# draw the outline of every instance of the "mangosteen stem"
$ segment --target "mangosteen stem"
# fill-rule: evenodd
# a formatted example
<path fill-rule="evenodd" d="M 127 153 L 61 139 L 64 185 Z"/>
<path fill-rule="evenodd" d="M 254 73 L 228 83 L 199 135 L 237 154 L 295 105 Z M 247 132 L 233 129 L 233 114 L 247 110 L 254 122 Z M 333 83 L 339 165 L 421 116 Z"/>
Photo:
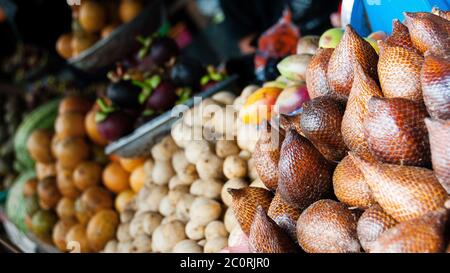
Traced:
<path fill-rule="evenodd" d="M 144 104 L 151 95 L 153 91 L 161 82 L 161 77 L 158 75 L 153 75 L 153 76 L 143 81 L 135 80 L 132 81 L 133 84 L 141 88 L 142 90 L 140 94 L 138 99 L 140 104 Z"/>
<path fill-rule="evenodd" d="M 207 84 L 210 80 L 210 76 L 209 75 L 205 75 L 201 78 L 200 83 L 202 86 L 203 86 Z"/>
<path fill-rule="evenodd" d="M 108 106 L 104 99 L 103 98 L 99 98 L 98 100 L 97 98 L 97 104 L 100 108 L 101 112 L 106 113 L 110 113 L 116 110 L 114 108 L 113 106 Z"/>
<path fill-rule="evenodd" d="M 179 88 L 177 91 L 177 94 L 179 98 L 176 103 L 177 104 L 182 104 L 186 102 L 190 97 L 192 93 L 192 92 L 191 88 L 187 87 L 183 88 Z"/>

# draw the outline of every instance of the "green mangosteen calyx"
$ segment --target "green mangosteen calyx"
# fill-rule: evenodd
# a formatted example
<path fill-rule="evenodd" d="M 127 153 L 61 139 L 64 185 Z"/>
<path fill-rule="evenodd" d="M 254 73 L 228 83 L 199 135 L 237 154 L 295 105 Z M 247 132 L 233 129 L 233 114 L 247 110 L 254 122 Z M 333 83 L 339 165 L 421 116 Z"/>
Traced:
<path fill-rule="evenodd" d="M 191 97 L 192 93 L 192 89 L 188 87 L 184 87 L 182 88 L 178 88 L 176 91 L 177 97 L 178 95 L 178 99 L 176 102 L 176 104 L 183 104 Z"/>
<path fill-rule="evenodd" d="M 104 99 L 103 98 L 99 98 L 96 102 L 100 109 L 97 111 L 95 115 L 95 119 L 96 123 L 99 123 L 103 121 L 107 118 L 109 114 L 110 114 L 117 110 L 111 105 L 108 105 Z"/>
<path fill-rule="evenodd" d="M 141 88 L 142 90 L 140 94 L 138 99 L 140 104 L 144 104 L 151 95 L 153 91 L 161 82 L 161 77 L 158 75 L 154 75 L 142 81 L 138 80 L 133 80 L 132 83 L 133 84 Z"/>

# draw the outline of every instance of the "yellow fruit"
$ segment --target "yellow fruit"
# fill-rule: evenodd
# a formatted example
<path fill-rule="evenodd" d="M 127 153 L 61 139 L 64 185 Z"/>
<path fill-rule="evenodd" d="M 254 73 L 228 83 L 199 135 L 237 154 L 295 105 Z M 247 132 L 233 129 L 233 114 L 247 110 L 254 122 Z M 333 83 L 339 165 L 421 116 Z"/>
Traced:
<path fill-rule="evenodd" d="M 89 247 L 88 241 L 86 233 L 86 229 L 84 225 L 80 224 L 75 224 L 77 225 L 72 226 L 66 235 L 65 240 L 67 244 L 67 248 L 75 252 L 79 252 L 84 253 L 89 252 L 91 251 Z"/>
<path fill-rule="evenodd" d="M 132 190 L 137 193 L 142 189 L 147 178 L 147 174 L 146 173 L 143 165 L 141 165 L 141 166 L 137 168 L 131 173 L 130 178 L 130 185 Z"/>
<path fill-rule="evenodd" d="M 55 208 L 61 198 L 61 195 L 54 177 L 48 177 L 44 179 L 39 181 L 37 185 L 37 192 L 39 200 L 40 205 L 43 209 L 47 209 L 46 210 Z"/>
<path fill-rule="evenodd" d="M 281 93 L 282 89 L 275 87 L 264 87 L 259 89 L 249 96 L 240 113 L 240 117 L 245 124 L 253 123 L 251 124 L 260 124 L 264 120 L 270 120 L 271 118 L 273 105 L 275 104 L 276 100 L 280 93 Z"/>
<path fill-rule="evenodd" d="M 123 0 L 120 5 L 119 10 L 119 15 L 122 22 L 126 23 L 132 20 L 133 19 L 142 11 L 143 7 L 141 1 L 137 0 Z"/>
<path fill-rule="evenodd" d="M 133 200 L 135 196 L 135 192 L 132 190 L 125 190 L 118 194 L 115 200 L 115 206 L 116 210 L 122 213 L 128 204 Z"/>
<path fill-rule="evenodd" d="M 86 233 L 89 246 L 93 251 L 97 252 L 103 249 L 108 241 L 115 238 L 116 230 L 119 223 L 119 218 L 116 211 L 110 210 L 103 210 L 96 213 L 89 222 L 87 226 Z"/>
<path fill-rule="evenodd" d="M 46 164 L 38 162 L 37 161 L 35 165 L 36 175 L 39 181 L 47 177 L 52 177 L 56 176 L 56 168 L 54 163 Z"/>
<path fill-rule="evenodd" d="M 103 5 L 95 1 L 83 2 L 80 8 L 79 13 L 79 21 L 83 29 L 87 32 L 92 33 L 100 31 L 106 24 L 106 11 Z"/>
<path fill-rule="evenodd" d="M 73 175 L 73 181 L 75 186 L 81 191 L 83 191 L 92 186 L 99 184 L 102 174 L 102 169 L 100 165 L 95 162 L 87 161 L 79 164 L 75 169 Z"/>
<path fill-rule="evenodd" d="M 68 220 L 59 220 L 57 224 L 54 226 L 52 236 L 53 242 L 58 248 L 60 250 L 64 252 L 67 250 L 66 245 L 66 236 L 70 229 L 78 223 L 73 219 L 70 219 Z"/>
<path fill-rule="evenodd" d="M 64 59 L 68 59 L 72 57 L 73 54 L 71 45 L 72 41 L 72 34 L 62 34 L 58 39 L 56 43 L 56 50 L 60 56 L 64 58 Z"/>
<path fill-rule="evenodd" d="M 54 160 L 52 156 L 51 149 L 51 144 L 53 135 L 51 131 L 43 129 L 37 129 L 30 135 L 27 141 L 27 148 L 30 154 L 31 158 L 38 162 L 44 163 L 48 164 L 53 162 Z"/>
<path fill-rule="evenodd" d="M 73 170 L 78 164 L 88 158 L 89 154 L 89 147 L 84 138 L 74 137 L 67 137 L 57 142 L 55 149 L 56 156 L 58 160 L 62 167 Z"/>
<path fill-rule="evenodd" d="M 74 186 L 72 171 L 69 169 L 60 169 L 57 174 L 57 185 L 59 190 L 62 195 L 71 199 L 77 198 L 81 194 L 79 190 Z"/>
<path fill-rule="evenodd" d="M 65 113 L 72 112 L 76 112 L 84 115 L 85 114 L 89 111 L 92 105 L 91 101 L 83 97 L 79 96 L 67 96 L 61 101 L 59 105 L 58 112 L 61 115 Z"/>
<path fill-rule="evenodd" d="M 84 116 L 83 114 L 75 112 L 65 112 L 67 113 L 60 114 L 57 118 L 55 122 L 55 131 L 59 136 L 64 137 L 81 137 L 85 135 Z"/>
<path fill-rule="evenodd" d="M 56 208 L 56 212 L 59 218 L 63 220 L 73 220 L 76 218 L 74 200 L 66 197 L 62 197 L 59 201 Z"/>

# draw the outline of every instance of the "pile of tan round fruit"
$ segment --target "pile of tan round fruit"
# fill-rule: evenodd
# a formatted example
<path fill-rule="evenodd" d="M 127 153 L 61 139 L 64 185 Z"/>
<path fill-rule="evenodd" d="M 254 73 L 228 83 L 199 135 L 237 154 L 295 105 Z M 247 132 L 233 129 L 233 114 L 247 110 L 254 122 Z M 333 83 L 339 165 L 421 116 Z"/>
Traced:
<path fill-rule="evenodd" d="M 130 21 L 141 12 L 145 4 L 145 0 L 95 0 L 82 0 L 80 5 L 76 5 L 72 6 L 72 33 L 61 34 L 56 43 L 56 48 L 59 55 L 64 58 L 68 59 L 76 56 L 96 43 L 100 39 L 105 38 L 119 26 Z"/>
<path fill-rule="evenodd" d="M 184 118 L 172 127 L 171 135 L 164 137 L 151 148 L 152 159 L 148 159 L 144 165 L 146 175 L 145 184 L 136 197 L 120 214 L 120 224 L 117 230 L 117 237 L 106 245 L 104 252 L 204 252 L 209 253 L 218 252 L 227 247 L 229 234 L 240 228 L 231 209 L 231 197 L 227 191 L 228 188 L 241 188 L 249 186 L 261 186 L 252 163 L 250 152 L 241 149 L 236 140 L 236 117 L 232 115 L 227 123 L 225 119 L 226 113 L 224 105 L 232 105 L 236 97 L 231 93 L 223 91 L 184 113 Z M 198 108 L 213 104 L 213 111 L 197 112 Z M 227 132 L 231 132 L 230 140 L 223 140 L 222 136 Z"/>
<path fill-rule="evenodd" d="M 50 130 L 40 129 L 33 131 L 27 142 L 28 150 L 31 156 L 36 162 L 36 173 L 37 179 L 32 179 L 26 182 L 24 189 L 24 195 L 28 198 L 35 196 L 39 206 L 39 211 L 31 216 L 29 228 L 40 238 L 49 243 L 53 242 L 61 251 L 68 251 L 67 246 L 78 247 L 81 252 L 96 252 L 102 249 L 109 240 L 114 237 L 119 220 L 119 216 L 114 207 L 120 212 L 136 192 L 140 190 L 144 183 L 143 169 L 144 159 L 134 160 L 113 157 L 107 158 L 103 152 L 104 146 L 107 142 L 99 133 L 95 124 L 95 118 L 96 106 L 86 99 L 79 97 L 67 97 L 59 104 L 59 112 L 54 125 L 54 133 Z"/>

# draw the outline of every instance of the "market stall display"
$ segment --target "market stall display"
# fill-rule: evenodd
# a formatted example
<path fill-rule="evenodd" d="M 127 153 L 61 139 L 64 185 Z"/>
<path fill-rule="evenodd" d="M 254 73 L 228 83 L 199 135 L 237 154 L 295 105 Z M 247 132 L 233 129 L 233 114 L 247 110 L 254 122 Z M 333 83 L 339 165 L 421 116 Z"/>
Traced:
<path fill-rule="evenodd" d="M 94 218 L 101 209 L 109 209 L 113 207 L 113 197 L 109 191 L 99 186 L 102 172 L 102 167 L 107 161 L 100 146 L 93 145 L 86 134 L 85 123 L 90 123 L 85 116 L 91 108 L 92 103 L 88 100 L 78 96 L 65 97 L 62 101 L 53 101 L 32 113 L 21 126 L 15 139 L 16 154 L 22 154 L 19 158 L 26 168 L 34 167 L 36 171 L 27 171 L 21 175 L 11 191 L 17 194 L 9 196 L 7 204 L 7 216 L 17 224 L 22 224 L 22 231 L 29 230 L 42 241 L 55 244 L 61 251 L 67 251 L 67 247 L 64 239 L 67 233 L 68 238 L 74 238 L 80 242 L 82 250 L 102 248 L 102 238 L 90 238 L 90 234 L 102 227 L 102 219 L 107 219 L 108 223 L 113 223 L 110 217 L 103 218 L 103 214 Z M 25 214 L 13 208 L 19 206 L 23 202 Z M 85 232 L 83 225 L 90 223 L 90 218 L 94 219 Z M 75 225 L 78 225 L 76 231 L 70 232 Z M 90 240 L 86 242 L 83 231 Z"/>
<path fill-rule="evenodd" d="M 151 148 L 151 159 L 125 159 L 120 161 L 127 166 L 129 162 L 139 162 L 129 178 L 132 184 L 135 177 L 141 177 L 141 186 L 135 199 L 122 210 L 120 215 L 121 223 L 118 228 L 116 239 L 107 243 L 104 252 L 218 252 L 228 246 L 229 235 L 235 228 L 239 228 L 230 207 L 231 203 L 227 190 L 233 187 L 249 185 L 251 181 L 257 179 L 250 153 L 240 149 L 235 138 L 237 134 L 235 125 L 237 121 L 236 110 L 232 110 L 231 114 L 226 114 L 226 105 L 231 105 L 236 101 L 233 93 L 222 91 L 203 101 L 186 112 L 183 118 L 177 121 L 169 135 L 165 136 Z M 226 133 L 232 135 L 231 139 L 224 139 Z M 231 115 L 231 120 L 226 121 L 226 115 Z M 224 128 L 224 121 L 229 123 Z"/>
<path fill-rule="evenodd" d="M 143 9 L 145 4 L 142 0 L 125 0 L 123 1 L 84 1 L 79 5 L 72 6 L 72 33 L 62 34 L 56 42 L 56 48 L 61 57 L 68 59 L 75 57 L 95 44 L 99 39 L 103 39 L 107 37 L 117 28 L 123 23 L 127 23 L 134 19 Z"/>
<path fill-rule="evenodd" d="M 447 12 L 433 8 L 433 12 L 405 12 L 405 21 L 393 20 L 390 35 L 377 30 L 364 38 L 350 25 L 325 31 L 321 36 L 303 36 L 290 21 L 290 13 L 286 11 L 280 21 L 261 36 L 255 59 L 257 84 L 249 84 L 239 92 L 230 86 L 239 75 L 228 76 L 223 66 L 212 67 L 183 54 L 176 41 L 161 31 L 136 38 L 141 49 L 122 59 L 108 74 L 108 82 L 93 86 L 95 98 L 69 92 L 70 87 L 63 85 L 66 95 L 52 100 L 36 91 L 28 94 L 28 98 L 1 95 L 3 120 L 0 130 L 1 151 L 0 180 L 12 182 L 4 210 L 9 225 L 13 224 L 23 234 L 54 251 L 92 253 L 221 253 L 236 252 L 267 253 L 330 253 L 449 252 L 448 230 L 450 203 L 449 134 L 449 38 L 450 30 Z M 130 23 L 144 8 L 144 2 L 133 0 L 114 1 L 109 4 L 91 0 L 74 9 L 75 27 L 74 40 L 110 31 L 114 22 Z M 73 51 L 73 40 L 66 35 L 58 41 L 58 52 L 66 58 L 76 58 Z M 19 112 L 32 110 L 22 118 Z"/>
<path fill-rule="evenodd" d="M 448 194 L 446 181 L 438 169 L 436 173 L 431 170 L 430 146 L 439 145 L 440 140 L 429 138 L 426 124 L 446 122 L 427 118 L 429 114 L 435 113 L 433 108 L 425 108 L 423 102 L 429 89 L 429 72 L 434 76 L 434 92 L 449 93 L 442 85 L 447 79 L 448 69 L 428 70 L 428 63 L 433 62 L 438 67 L 446 67 L 446 47 L 434 48 L 428 39 L 432 34 L 438 45 L 448 37 L 447 20 L 430 13 L 406 13 L 405 26 L 395 20 L 393 34 L 377 44 L 380 49 L 379 56 L 371 44 L 359 36 L 350 26 L 346 27 L 341 39 L 329 53 L 319 48 L 310 62 L 305 65 L 301 58 L 288 57 L 279 63 L 280 74 L 292 81 L 302 80 L 305 73 L 304 66 L 308 67 L 306 81 L 314 96 L 312 100 L 304 102 L 301 113 L 281 117 L 282 128 L 277 132 L 268 125 L 271 134 L 262 134 L 253 154 L 264 158 L 268 162 L 273 162 L 270 168 L 256 168 L 261 179 L 269 188 L 276 189 L 274 201 L 278 194 L 285 204 L 285 219 L 277 227 L 267 215 L 271 216 L 271 197 L 269 192 L 241 189 L 232 192 L 236 216 L 243 230 L 249 237 L 250 250 L 257 252 L 289 252 L 294 250 L 285 234 L 297 234 L 291 241 L 296 241 L 305 252 L 361 252 L 361 245 L 366 252 L 445 252 L 446 242 L 444 235 Z M 261 144 L 267 142 L 267 138 L 275 136 L 282 140 L 282 144 L 273 146 L 271 150 Z M 443 159 L 441 154 L 432 156 L 435 164 Z M 414 28 L 418 23 L 428 26 L 427 30 Z M 326 80 L 328 84 L 318 85 L 316 79 Z M 368 226 L 378 227 L 375 235 Z M 330 199 L 333 190 L 338 202 Z M 321 236 L 322 231 L 333 235 L 329 237 Z M 272 114 L 264 112 L 264 118 Z M 318 231 L 319 226 L 325 229 Z M 264 241 L 259 238 L 270 238 Z"/>
<path fill-rule="evenodd" d="M 103 69 L 126 57 L 133 52 L 136 48 L 134 44 L 136 37 L 140 35 L 148 35 L 157 30 L 163 19 L 162 1 L 158 0 L 149 1 L 145 0 L 130 0 L 112 1 L 91 0 L 87 1 L 82 1 L 81 5 L 72 7 L 73 11 L 72 14 L 73 20 L 71 33 L 61 34 L 55 45 L 57 51 L 60 56 L 67 60 L 69 64 L 83 71 L 90 73 L 94 73 L 100 69 Z"/>
<path fill-rule="evenodd" d="M 100 109 L 96 115 L 96 119 L 100 132 L 104 138 L 111 142 L 127 135 L 144 124 L 160 115 L 165 114 L 176 105 L 185 104 L 196 94 L 201 94 L 212 89 L 217 91 L 216 85 L 227 77 L 224 71 L 219 71 L 212 66 L 206 67 L 198 60 L 182 55 L 175 40 L 159 33 L 155 33 L 147 38 L 139 37 L 141 47 L 138 53 L 116 65 L 116 69 L 108 73 L 111 82 L 108 86 L 104 99 L 99 101 Z"/>

